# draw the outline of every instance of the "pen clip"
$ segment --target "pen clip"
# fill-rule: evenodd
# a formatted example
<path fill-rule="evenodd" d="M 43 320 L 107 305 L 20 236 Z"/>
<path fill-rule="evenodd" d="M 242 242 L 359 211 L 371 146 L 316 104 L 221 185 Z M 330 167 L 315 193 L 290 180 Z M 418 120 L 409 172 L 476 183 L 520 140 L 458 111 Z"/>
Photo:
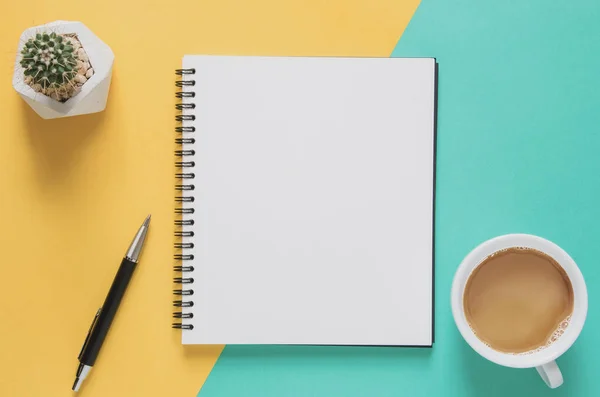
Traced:
<path fill-rule="evenodd" d="M 78 356 L 78 360 L 80 360 L 87 345 L 91 335 L 93 329 L 95 325 L 102 310 L 102 308 L 99 308 L 91 324 L 89 329 L 82 347 L 80 352 Z"/>

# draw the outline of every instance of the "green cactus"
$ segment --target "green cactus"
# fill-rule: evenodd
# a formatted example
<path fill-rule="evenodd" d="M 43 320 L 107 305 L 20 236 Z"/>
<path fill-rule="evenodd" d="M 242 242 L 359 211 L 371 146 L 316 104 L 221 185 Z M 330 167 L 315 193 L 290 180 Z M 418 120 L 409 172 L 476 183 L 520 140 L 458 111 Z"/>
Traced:
<path fill-rule="evenodd" d="M 38 33 L 27 41 L 21 51 L 22 57 L 20 64 L 24 69 L 24 76 L 30 76 L 34 84 L 40 84 L 44 89 L 49 88 L 53 88 L 58 91 L 67 91 L 74 85 L 73 80 L 76 75 L 77 55 L 72 46 L 61 34 L 51 33 Z"/>

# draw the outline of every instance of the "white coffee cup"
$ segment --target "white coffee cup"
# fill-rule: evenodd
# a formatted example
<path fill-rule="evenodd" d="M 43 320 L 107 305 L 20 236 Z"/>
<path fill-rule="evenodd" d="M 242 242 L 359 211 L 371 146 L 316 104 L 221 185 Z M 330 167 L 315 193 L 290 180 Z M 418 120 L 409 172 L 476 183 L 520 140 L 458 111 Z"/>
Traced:
<path fill-rule="evenodd" d="M 551 388 L 559 387 L 563 382 L 562 374 L 555 361 L 559 357 L 569 349 L 579 335 L 584 325 L 587 314 L 588 300 L 586 285 L 582 274 L 575 262 L 565 251 L 555 244 L 540 237 L 524 234 L 511 234 L 494 238 L 483 243 L 468 254 L 459 266 L 454 278 L 451 294 L 451 300 L 452 310 L 455 322 L 464 339 L 475 351 L 485 358 L 499 365 L 516 368 L 531 368 L 535 367 L 546 384 Z M 466 284 L 469 277 L 475 268 L 486 258 L 495 252 L 512 247 L 519 247 L 536 249 L 554 258 L 565 271 L 571 282 L 574 294 L 574 307 L 570 322 L 563 335 L 547 347 L 531 354 L 519 355 L 499 352 L 486 345 L 476 337 L 466 320 L 463 303 L 463 297 Z"/>

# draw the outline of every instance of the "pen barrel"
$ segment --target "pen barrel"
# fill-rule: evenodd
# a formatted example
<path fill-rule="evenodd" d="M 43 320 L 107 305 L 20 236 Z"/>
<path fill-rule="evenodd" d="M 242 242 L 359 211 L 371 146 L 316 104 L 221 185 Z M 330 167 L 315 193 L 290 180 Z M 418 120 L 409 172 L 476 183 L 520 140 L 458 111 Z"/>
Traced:
<path fill-rule="evenodd" d="M 93 367 L 100 349 L 105 339 L 135 269 L 136 263 L 124 258 L 113 281 L 97 320 L 90 334 L 89 340 L 80 358 L 80 363 Z"/>

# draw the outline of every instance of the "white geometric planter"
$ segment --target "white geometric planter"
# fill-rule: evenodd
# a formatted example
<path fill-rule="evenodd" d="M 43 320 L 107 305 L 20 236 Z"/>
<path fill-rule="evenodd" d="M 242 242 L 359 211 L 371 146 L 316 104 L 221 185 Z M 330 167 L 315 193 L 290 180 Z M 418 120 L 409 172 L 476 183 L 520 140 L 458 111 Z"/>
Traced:
<path fill-rule="evenodd" d="M 13 78 L 13 86 L 23 99 L 44 119 L 48 119 L 87 114 L 101 111 L 105 109 L 110 86 L 114 56 L 112 50 L 89 29 L 82 22 L 57 21 L 47 24 L 33 27 L 26 30 L 22 33 L 15 63 Z M 20 46 L 30 38 L 43 31 L 54 32 L 58 34 L 67 34 L 72 33 L 76 34 L 84 49 L 94 70 L 93 76 L 83 84 L 79 93 L 63 103 L 35 91 L 30 86 L 24 82 L 23 68 L 20 64 Z"/>

